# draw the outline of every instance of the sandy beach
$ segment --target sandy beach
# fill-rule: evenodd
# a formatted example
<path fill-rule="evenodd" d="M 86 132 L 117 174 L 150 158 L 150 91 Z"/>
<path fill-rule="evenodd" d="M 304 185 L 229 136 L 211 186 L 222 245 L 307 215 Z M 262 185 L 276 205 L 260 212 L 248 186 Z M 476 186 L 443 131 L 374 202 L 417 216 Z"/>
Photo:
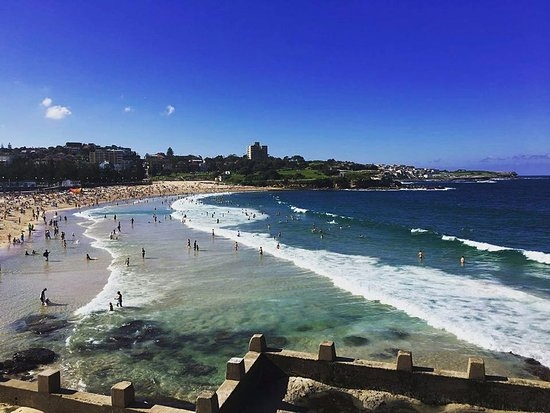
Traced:
<path fill-rule="evenodd" d="M 132 199 L 142 199 L 147 197 L 221 192 L 256 191 L 266 188 L 227 185 L 210 181 L 159 181 L 147 185 L 125 186 L 114 186 L 90 188 L 83 188 L 78 192 L 73 192 L 68 189 L 62 191 L 43 193 L 5 193 L 0 196 L 0 215 L 2 219 L 0 226 L 0 245 L 21 241 L 21 236 L 26 234 L 30 224 L 34 225 L 41 222 L 42 214 L 49 212 L 83 208 L 101 204 Z"/>

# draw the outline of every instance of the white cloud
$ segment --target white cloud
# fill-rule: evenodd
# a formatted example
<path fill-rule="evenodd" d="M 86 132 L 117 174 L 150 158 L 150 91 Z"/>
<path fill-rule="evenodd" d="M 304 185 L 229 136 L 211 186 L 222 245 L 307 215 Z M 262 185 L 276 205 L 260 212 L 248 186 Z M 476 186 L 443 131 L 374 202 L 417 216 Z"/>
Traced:
<path fill-rule="evenodd" d="M 124 108 L 124 112 L 127 113 L 133 112 L 135 110 L 132 107 L 128 106 Z"/>
<path fill-rule="evenodd" d="M 60 120 L 72 114 L 72 113 L 68 107 L 57 105 L 52 106 L 53 101 L 50 97 L 46 97 L 42 100 L 41 105 L 46 108 L 45 118 L 56 120 Z"/>
<path fill-rule="evenodd" d="M 65 117 L 70 116 L 72 112 L 66 107 L 58 105 L 54 105 L 56 106 L 51 106 L 47 108 L 45 117 L 49 119 L 58 120 L 64 119 Z"/>
<path fill-rule="evenodd" d="M 171 116 L 175 111 L 175 107 L 171 105 L 168 105 L 166 108 L 166 114 L 167 116 Z"/>

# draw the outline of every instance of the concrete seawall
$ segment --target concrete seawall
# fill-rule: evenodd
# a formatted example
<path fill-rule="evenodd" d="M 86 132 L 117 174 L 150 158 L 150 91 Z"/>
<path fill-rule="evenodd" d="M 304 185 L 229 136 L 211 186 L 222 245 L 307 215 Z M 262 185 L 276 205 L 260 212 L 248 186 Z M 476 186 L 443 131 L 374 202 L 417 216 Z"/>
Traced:
<path fill-rule="evenodd" d="M 303 353 L 267 347 L 265 337 L 256 333 L 250 340 L 249 350 L 244 356 L 230 359 L 227 364 L 226 379 L 215 392 L 203 392 L 189 410 L 160 405 L 151 405 L 139 401 L 132 383 L 126 380 L 112 385 L 110 396 L 83 392 L 62 388 L 60 371 L 51 369 L 40 373 L 36 382 L 0 379 L 0 402 L 33 408 L 43 412 L 68 413 L 146 412 L 153 413 L 225 413 L 250 411 L 260 394 L 271 386 L 279 386 L 281 378 L 294 376 L 312 379 L 331 386 L 348 389 L 364 389 L 384 391 L 417 399 L 427 404 L 440 405 L 451 403 L 463 403 L 494 409 L 536 412 L 550 412 L 550 382 L 486 375 L 483 359 L 469 358 L 465 372 L 443 371 L 435 372 L 433 368 L 414 366 L 411 352 L 399 351 L 395 363 L 382 363 L 337 356 L 334 342 L 320 343 L 318 354 Z M 274 398 L 272 405 L 280 404 L 284 395 L 280 390 L 266 392 Z"/>

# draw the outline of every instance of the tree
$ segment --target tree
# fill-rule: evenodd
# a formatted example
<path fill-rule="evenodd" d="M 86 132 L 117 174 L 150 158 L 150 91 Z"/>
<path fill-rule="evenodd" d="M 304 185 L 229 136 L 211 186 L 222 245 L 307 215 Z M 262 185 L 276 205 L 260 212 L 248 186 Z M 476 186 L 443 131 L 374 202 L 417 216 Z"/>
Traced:
<path fill-rule="evenodd" d="M 166 155 L 168 158 L 172 158 L 174 156 L 174 152 L 172 148 L 170 147 L 168 147 L 166 154 Z"/>

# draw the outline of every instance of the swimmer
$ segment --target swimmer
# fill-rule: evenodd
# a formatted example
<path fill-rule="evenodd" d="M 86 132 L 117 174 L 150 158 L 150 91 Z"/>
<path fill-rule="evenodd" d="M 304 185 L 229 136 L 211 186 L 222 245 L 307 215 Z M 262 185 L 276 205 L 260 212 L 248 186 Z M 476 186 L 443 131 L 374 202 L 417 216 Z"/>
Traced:
<path fill-rule="evenodd" d="M 263 255 L 263 248 L 261 247 L 259 247 L 259 254 L 262 255 Z"/>
<path fill-rule="evenodd" d="M 418 255 L 419 260 L 422 261 L 424 257 L 423 252 L 422 250 L 419 250 Z"/>
<path fill-rule="evenodd" d="M 463 256 L 461 256 L 460 261 L 460 265 L 463 266 L 465 265 L 465 257 Z"/>

